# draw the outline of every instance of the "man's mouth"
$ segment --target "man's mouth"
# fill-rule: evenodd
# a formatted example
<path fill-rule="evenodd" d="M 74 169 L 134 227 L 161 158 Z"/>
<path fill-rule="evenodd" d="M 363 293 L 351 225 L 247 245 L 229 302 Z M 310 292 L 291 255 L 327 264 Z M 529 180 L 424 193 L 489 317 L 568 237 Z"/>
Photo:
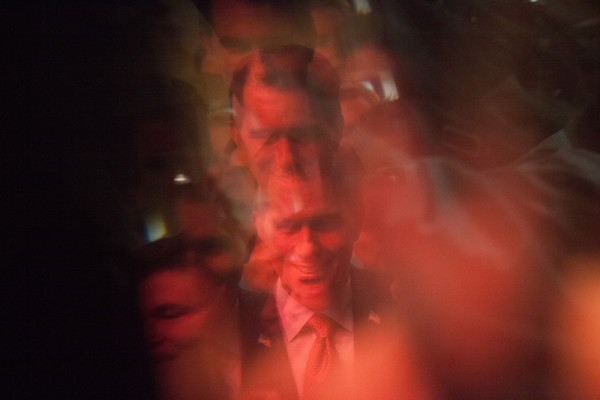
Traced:
<path fill-rule="evenodd" d="M 320 269 L 314 266 L 315 265 L 303 264 L 294 264 L 294 265 L 298 271 L 304 275 L 306 275 L 313 276 L 320 275 Z"/>
<path fill-rule="evenodd" d="M 324 274 L 324 269 L 317 264 L 313 263 L 308 263 L 300 262 L 292 258 L 290 260 L 292 264 L 300 274 L 300 279 L 304 282 L 308 283 L 320 281 Z"/>

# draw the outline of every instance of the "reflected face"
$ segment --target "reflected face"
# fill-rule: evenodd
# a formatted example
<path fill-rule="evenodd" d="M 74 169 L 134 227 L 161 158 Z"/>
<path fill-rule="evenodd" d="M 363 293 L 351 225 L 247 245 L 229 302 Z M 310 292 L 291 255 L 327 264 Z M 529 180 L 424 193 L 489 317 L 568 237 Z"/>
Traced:
<path fill-rule="evenodd" d="M 344 212 L 329 189 L 313 183 L 296 180 L 288 181 L 284 183 L 272 183 L 269 193 L 270 199 L 266 206 L 255 213 L 257 232 L 277 260 L 275 264 L 283 286 L 293 298 L 305 306 L 315 310 L 321 310 L 328 307 L 339 294 L 348 277 L 352 245 L 358 230 Z"/>
<path fill-rule="evenodd" d="M 193 268 L 175 269 L 156 272 L 146 278 L 141 284 L 139 290 L 139 301 L 144 321 L 146 337 L 151 349 L 152 357 L 158 362 L 176 359 L 184 353 L 196 347 L 203 342 L 203 338 L 211 334 L 212 325 L 219 315 L 219 304 L 214 300 L 219 298 L 218 289 L 194 267 Z"/>
<path fill-rule="evenodd" d="M 297 32 L 293 22 L 285 18 L 267 6 L 253 5 L 246 1 L 226 0 L 215 2 L 212 12 L 214 30 L 223 50 L 224 61 L 229 74 L 233 71 L 240 61 L 252 51 L 261 48 L 268 48 L 279 47 L 290 44 L 307 44 L 302 36 Z"/>
<path fill-rule="evenodd" d="M 232 135 L 246 159 L 252 173 L 259 182 L 265 181 L 268 176 L 299 176 L 305 179 L 318 174 L 320 166 L 331 152 L 333 147 L 330 134 L 327 127 L 316 119 L 311 110 L 308 96 L 300 91 L 284 91 L 264 86 L 248 86 L 244 90 L 244 107 L 240 112 L 236 112 L 236 124 L 233 128 Z"/>
<path fill-rule="evenodd" d="M 200 203 L 185 199 L 178 201 L 177 209 L 178 217 L 182 234 L 189 243 L 190 249 L 194 254 L 194 261 L 197 265 L 201 265 L 218 275 L 225 275 L 240 269 L 244 262 L 246 254 L 245 245 L 240 235 L 235 233 L 236 227 L 230 226 L 222 210 L 210 203 Z"/>

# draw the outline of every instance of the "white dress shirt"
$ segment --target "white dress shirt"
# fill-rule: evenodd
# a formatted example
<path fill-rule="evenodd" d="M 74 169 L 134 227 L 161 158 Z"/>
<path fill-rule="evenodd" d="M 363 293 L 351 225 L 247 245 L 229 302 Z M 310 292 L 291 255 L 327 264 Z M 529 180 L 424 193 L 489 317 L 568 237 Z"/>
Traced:
<path fill-rule="evenodd" d="M 278 280 L 275 289 L 276 304 L 282 328 L 285 345 L 299 396 L 302 397 L 305 370 L 310 350 L 316 338 L 316 333 L 302 329 L 315 312 L 299 303 L 288 294 L 283 287 L 280 280 Z M 339 324 L 338 329 L 335 330 L 334 345 L 340 357 L 341 362 L 349 366 L 353 365 L 354 355 L 354 324 L 351 305 L 351 293 L 350 280 L 348 280 L 338 302 L 322 312 Z"/>

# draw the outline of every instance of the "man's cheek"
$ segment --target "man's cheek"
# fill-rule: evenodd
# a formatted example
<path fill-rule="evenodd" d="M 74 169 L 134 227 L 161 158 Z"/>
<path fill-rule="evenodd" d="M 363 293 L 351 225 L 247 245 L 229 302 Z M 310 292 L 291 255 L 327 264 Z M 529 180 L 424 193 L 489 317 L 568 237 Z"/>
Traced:
<path fill-rule="evenodd" d="M 343 247 L 347 240 L 345 236 L 347 236 L 342 232 L 336 232 L 334 233 L 329 233 L 320 235 L 319 242 L 323 248 L 328 249 L 332 251 L 337 251 Z"/>
<path fill-rule="evenodd" d="M 240 52 L 225 48 L 223 51 L 229 73 L 234 73 L 235 69 L 240 63 L 243 58 L 249 54 L 249 52 Z"/>
<path fill-rule="evenodd" d="M 282 254 L 288 251 L 292 246 L 294 237 L 291 235 L 287 235 L 280 233 L 271 223 L 267 223 L 263 225 L 264 229 L 263 233 L 265 242 L 267 245 L 272 255 Z"/>
<path fill-rule="evenodd" d="M 269 247 L 269 256 L 271 260 L 271 262 L 281 262 L 285 257 L 288 252 L 284 243 L 285 242 L 279 241 L 273 241 Z"/>

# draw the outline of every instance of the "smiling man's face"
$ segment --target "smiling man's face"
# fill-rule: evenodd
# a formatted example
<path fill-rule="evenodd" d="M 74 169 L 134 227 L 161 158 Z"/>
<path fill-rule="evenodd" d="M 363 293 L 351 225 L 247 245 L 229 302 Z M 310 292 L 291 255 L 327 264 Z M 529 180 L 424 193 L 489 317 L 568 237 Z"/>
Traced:
<path fill-rule="evenodd" d="M 313 310 L 321 310 L 330 306 L 333 300 L 337 298 L 348 277 L 353 243 L 357 236 L 358 226 L 350 219 L 346 208 L 342 207 L 330 187 L 324 186 L 320 180 L 281 179 L 269 182 L 268 193 L 264 193 L 268 198 L 255 214 L 255 220 L 258 234 L 272 252 L 276 260 L 277 270 L 284 288 L 296 301 Z"/>
<path fill-rule="evenodd" d="M 141 283 L 139 290 L 139 298 L 142 314 L 144 318 L 145 331 L 152 355 L 156 362 L 162 362 L 176 359 L 185 354 L 199 347 L 202 343 L 210 340 L 215 322 L 223 309 L 221 302 L 214 300 L 222 298 L 223 293 L 194 267 L 160 271 L 152 274 Z"/>

